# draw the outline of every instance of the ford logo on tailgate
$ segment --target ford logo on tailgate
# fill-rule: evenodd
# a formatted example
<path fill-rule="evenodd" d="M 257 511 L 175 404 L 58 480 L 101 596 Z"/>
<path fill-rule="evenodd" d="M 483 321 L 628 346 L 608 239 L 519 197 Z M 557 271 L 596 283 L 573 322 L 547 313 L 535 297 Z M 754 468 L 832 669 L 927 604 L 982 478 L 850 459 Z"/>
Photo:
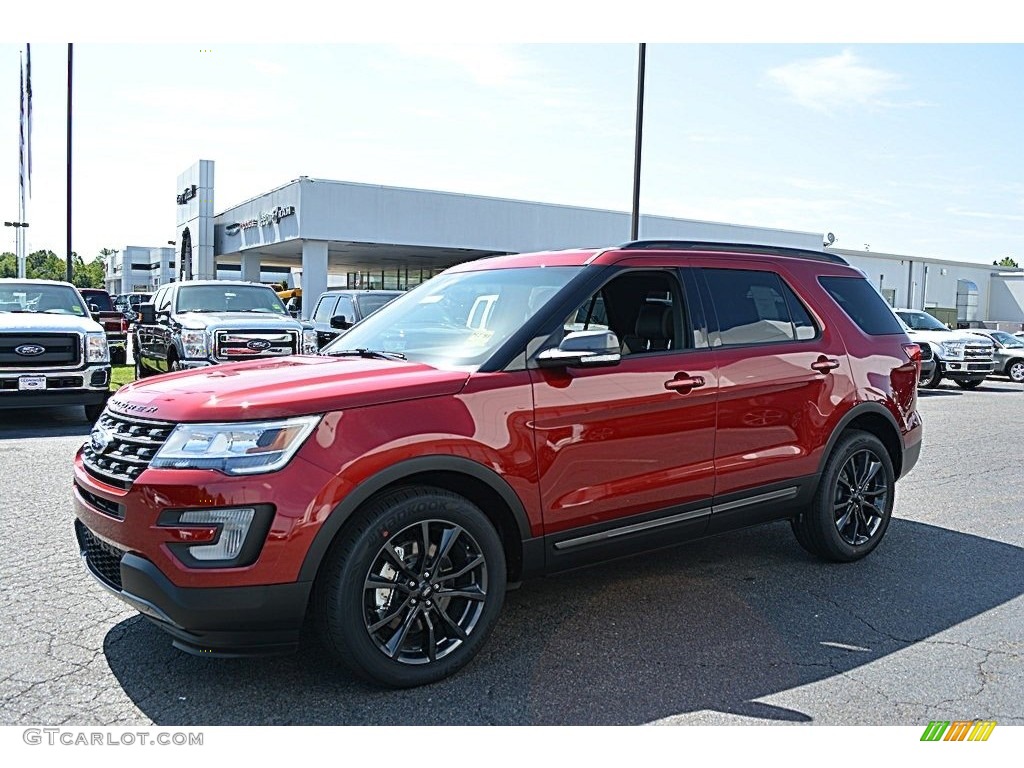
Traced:
<path fill-rule="evenodd" d="M 15 353 L 19 355 L 33 357 L 41 355 L 46 352 L 45 347 L 34 344 L 24 344 L 15 348 Z"/>
<path fill-rule="evenodd" d="M 249 349 L 256 351 L 264 351 L 269 349 L 273 346 L 270 341 L 263 339 L 254 339 L 247 342 L 246 347 Z"/>

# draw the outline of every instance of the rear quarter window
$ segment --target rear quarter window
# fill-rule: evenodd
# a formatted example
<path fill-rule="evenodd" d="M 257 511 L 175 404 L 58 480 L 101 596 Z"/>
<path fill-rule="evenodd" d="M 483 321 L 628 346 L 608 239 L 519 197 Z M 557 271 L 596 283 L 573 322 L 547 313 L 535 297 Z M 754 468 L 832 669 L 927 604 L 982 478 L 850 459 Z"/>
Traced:
<path fill-rule="evenodd" d="M 821 276 L 818 282 L 836 302 L 847 316 L 865 333 L 872 336 L 902 334 L 904 330 L 886 302 L 864 278 L 854 277 Z"/>

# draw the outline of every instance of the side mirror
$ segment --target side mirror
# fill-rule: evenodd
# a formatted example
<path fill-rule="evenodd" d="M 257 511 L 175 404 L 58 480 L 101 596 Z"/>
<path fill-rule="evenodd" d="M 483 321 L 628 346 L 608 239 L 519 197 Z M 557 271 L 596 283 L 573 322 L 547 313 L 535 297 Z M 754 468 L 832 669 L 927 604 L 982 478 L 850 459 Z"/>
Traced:
<path fill-rule="evenodd" d="M 589 330 L 568 333 L 558 347 L 543 351 L 536 358 L 537 365 L 542 368 L 589 367 L 601 367 L 617 365 L 621 360 L 619 340 L 614 333 L 604 330 Z"/>
<path fill-rule="evenodd" d="M 347 321 L 345 315 L 336 315 L 329 320 L 330 327 L 343 330 L 351 328 L 353 324 Z"/>
<path fill-rule="evenodd" d="M 143 303 L 138 306 L 138 321 L 145 325 L 154 324 L 156 321 L 155 305 L 151 303 Z"/>
<path fill-rule="evenodd" d="M 97 314 L 101 311 L 97 304 L 90 302 L 89 307 L 90 313 Z"/>

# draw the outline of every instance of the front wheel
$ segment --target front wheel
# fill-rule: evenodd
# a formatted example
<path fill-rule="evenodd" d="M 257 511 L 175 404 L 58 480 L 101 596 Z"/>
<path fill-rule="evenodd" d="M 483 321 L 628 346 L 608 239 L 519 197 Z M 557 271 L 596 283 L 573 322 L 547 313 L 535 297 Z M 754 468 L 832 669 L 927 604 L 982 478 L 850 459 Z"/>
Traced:
<path fill-rule="evenodd" d="M 865 557 L 879 544 L 890 522 L 894 500 L 895 476 L 891 459 L 885 447 L 878 438 L 867 432 L 852 429 L 841 437 L 830 455 L 811 504 L 792 524 L 800 546 L 823 559 L 838 562 L 850 562 Z"/>
<path fill-rule="evenodd" d="M 919 381 L 919 388 L 933 389 L 938 388 L 941 382 L 942 378 L 939 362 L 938 364 L 937 360 L 931 373 L 932 374 L 922 377 Z"/>
<path fill-rule="evenodd" d="M 1024 383 L 1024 360 L 1016 359 L 1009 363 L 1006 368 L 1006 374 L 1014 383 Z"/>
<path fill-rule="evenodd" d="M 329 552 L 317 580 L 313 604 L 317 625 L 324 644 L 345 668 L 366 680 L 390 687 L 409 687 L 431 683 L 449 676 L 469 662 L 484 644 L 501 611 L 506 585 L 505 555 L 497 531 L 481 510 L 462 496 L 437 488 L 418 486 L 390 490 L 369 503 L 340 535 Z"/>
<path fill-rule="evenodd" d="M 971 390 L 975 389 L 983 383 L 984 379 L 972 379 L 968 380 L 956 380 L 956 384 L 962 389 Z"/>

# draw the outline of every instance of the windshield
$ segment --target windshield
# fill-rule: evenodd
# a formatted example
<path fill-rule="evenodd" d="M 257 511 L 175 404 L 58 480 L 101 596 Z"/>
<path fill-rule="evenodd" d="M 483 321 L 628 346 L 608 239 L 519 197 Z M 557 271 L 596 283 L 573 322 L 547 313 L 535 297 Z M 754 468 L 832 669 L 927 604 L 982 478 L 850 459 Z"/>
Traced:
<path fill-rule="evenodd" d="M 441 274 L 391 302 L 322 349 L 321 354 L 336 354 L 346 350 L 368 350 L 387 353 L 399 353 L 407 359 L 440 367 L 462 368 L 479 366 L 580 271 L 580 267 L 539 267 L 503 269 Z"/>
<path fill-rule="evenodd" d="M 950 329 L 935 317 L 925 312 L 913 311 L 898 311 L 898 315 L 910 329 L 915 330 L 927 331 L 931 330 L 942 331 L 949 331 Z"/>
<path fill-rule="evenodd" d="M 201 285 L 199 286 L 184 286 L 179 289 L 177 300 L 176 311 L 180 313 L 189 312 L 213 313 L 220 312 L 248 312 L 286 315 L 286 309 L 274 291 L 268 287 L 231 285 L 225 286 Z"/>
<path fill-rule="evenodd" d="M 83 291 L 83 296 L 88 304 L 96 306 L 99 311 L 104 312 L 108 312 L 115 311 L 110 297 L 106 292 L 100 291 Z"/>
<path fill-rule="evenodd" d="M 364 317 L 371 314 L 392 301 L 397 298 L 401 294 L 389 295 L 380 295 L 367 294 L 358 296 L 358 303 L 361 313 Z"/>
<path fill-rule="evenodd" d="M 79 294 L 75 289 L 69 286 L 53 284 L 11 283 L 0 283 L 0 312 L 28 312 L 73 315 L 85 318 L 88 314 Z"/>
<path fill-rule="evenodd" d="M 1024 340 L 1009 333 L 1001 331 L 994 331 L 989 335 L 1006 348 L 1024 348 Z"/>

